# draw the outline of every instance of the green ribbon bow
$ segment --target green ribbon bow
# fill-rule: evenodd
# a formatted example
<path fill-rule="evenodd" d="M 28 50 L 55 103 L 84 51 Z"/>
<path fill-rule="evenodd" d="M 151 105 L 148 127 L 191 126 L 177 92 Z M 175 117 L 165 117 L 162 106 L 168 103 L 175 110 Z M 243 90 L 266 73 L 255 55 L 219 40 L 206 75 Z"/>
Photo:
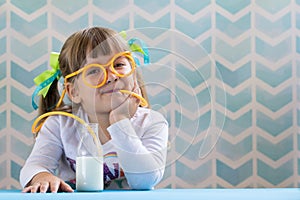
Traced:
<path fill-rule="evenodd" d="M 53 52 L 50 55 L 50 66 L 53 68 L 50 70 L 45 71 L 36 77 L 34 78 L 34 82 L 37 86 L 32 96 L 32 105 L 34 109 L 37 109 L 38 107 L 34 99 L 36 96 L 41 95 L 45 98 L 45 97 L 47 94 L 51 85 L 55 79 L 59 79 L 61 76 L 61 72 L 59 68 L 59 63 L 58 61 L 59 53 Z"/>
<path fill-rule="evenodd" d="M 38 86 L 40 85 L 47 80 L 54 76 L 55 78 L 59 79 L 61 75 L 59 68 L 59 63 L 58 61 L 59 53 L 53 52 L 50 55 L 50 66 L 53 68 L 50 70 L 45 71 L 36 77 L 34 79 L 34 83 Z M 52 82 L 54 81 L 49 81 L 43 85 L 47 85 L 46 86 L 39 90 L 38 95 L 43 95 L 44 98 L 47 94 Z"/>

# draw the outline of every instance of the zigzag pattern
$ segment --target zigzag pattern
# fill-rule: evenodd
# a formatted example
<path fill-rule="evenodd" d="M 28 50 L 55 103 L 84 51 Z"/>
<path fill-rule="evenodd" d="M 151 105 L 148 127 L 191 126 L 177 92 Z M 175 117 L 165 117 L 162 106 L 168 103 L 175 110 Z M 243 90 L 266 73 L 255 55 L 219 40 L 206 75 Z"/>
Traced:
<path fill-rule="evenodd" d="M 266 134 L 279 135 L 285 130 L 292 126 L 292 119 L 289 110 L 290 105 L 292 102 L 292 83 L 287 81 L 286 76 L 290 78 L 290 74 L 286 73 L 278 79 L 272 77 L 273 83 L 270 79 L 270 74 L 264 73 L 264 71 L 272 71 L 276 76 L 276 69 L 281 70 L 288 69 L 287 62 L 291 62 L 289 56 L 292 50 L 290 47 L 290 34 L 286 32 L 290 27 L 289 19 L 291 13 L 281 12 L 278 18 L 271 17 L 263 11 L 264 6 L 261 6 L 262 10 L 259 8 L 255 14 L 255 22 L 257 33 L 254 44 L 250 42 L 250 37 L 246 35 L 251 23 L 249 13 L 246 7 L 243 16 L 241 8 L 239 12 L 239 17 L 236 16 L 228 19 L 224 16 L 216 16 L 219 21 L 220 25 L 217 24 L 217 28 L 222 30 L 227 27 L 228 32 L 218 32 L 217 48 L 221 48 L 215 52 L 218 54 L 217 65 L 221 75 L 222 81 L 226 84 L 230 83 L 230 87 L 240 86 L 245 81 L 251 78 L 249 70 L 253 69 L 251 65 L 241 65 L 248 62 L 247 54 L 250 54 L 250 46 L 254 45 L 256 54 L 260 58 L 256 69 L 256 76 L 265 83 L 256 86 L 256 92 L 255 99 L 252 98 L 253 93 L 250 85 L 245 84 L 243 88 L 235 88 L 234 94 L 231 89 L 226 90 L 228 104 L 226 109 L 230 109 L 226 118 L 229 118 L 225 124 L 223 130 L 232 135 L 238 135 L 243 138 L 239 151 L 243 151 L 248 146 L 246 156 L 249 152 L 249 144 L 251 137 L 242 137 L 243 134 L 248 134 L 247 128 L 252 126 L 253 122 L 252 112 L 248 112 L 248 115 L 242 114 L 243 118 L 237 118 L 238 115 L 234 116 L 232 112 L 238 112 L 253 102 L 259 103 L 262 107 L 257 107 L 256 118 L 256 125 L 265 131 L 262 136 Z M 233 158 L 224 160 L 223 155 L 221 161 L 229 167 L 225 174 L 221 173 L 227 167 L 221 166 L 218 176 L 226 181 L 226 187 L 229 183 L 233 187 L 243 183 L 246 178 L 249 178 L 257 172 L 248 173 L 248 177 L 235 177 L 240 174 L 239 170 L 252 170 L 253 164 L 247 165 L 240 164 L 252 162 L 252 157 L 244 158 L 239 158 L 239 165 L 231 171 Z M 273 150 L 290 140 L 283 138 L 276 143 L 271 139 L 262 138 L 257 133 L 256 139 L 257 151 L 261 153 L 265 159 L 271 158 L 276 159 L 287 157 L 291 150 L 284 146 L 280 152 Z M 228 143 L 225 148 L 217 149 L 220 154 L 234 155 L 237 156 L 236 144 L 232 144 L 232 151 Z M 270 61 L 272 63 L 281 62 L 285 64 L 283 68 L 280 66 L 273 68 L 267 67 Z M 257 166 L 258 173 L 267 167 L 274 168 L 269 163 Z M 265 177 L 262 177 L 274 185 L 281 184 L 277 180 L 273 182 Z M 280 116 L 280 109 L 283 115 L 274 121 L 269 118 L 274 116 Z M 230 79 L 237 79 L 241 81 L 234 85 L 234 81 L 226 81 Z M 230 115 L 238 120 L 235 127 Z M 231 66 L 235 64 L 234 69 L 225 70 L 227 66 Z M 233 38 L 231 42 L 227 43 L 229 37 Z M 239 76 L 239 69 L 241 74 L 248 77 Z M 221 141 L 217 145 L 225 145 Z M 222 137 L 226 138 L 227 134 L 223 134 Z M 264 68 L 258 66 L 263 64 Z M 283 28 L 282 23 L 286 24 Z M 226 37 L 222 36 L 226 33 Z M 222 59 L 218 59 L 220 55 Z M 222 62 L 225 58 L 226 62 Z M 228 139 L 225 141 L 233 141 Z M 246 141 L 248 145 L 244 145 Z"/>
<path fill-rule="evenodd" d="M 281 84 L 277 78 L 277 83 L 273 83 L 267 78 L 271 74 L 258 73 L 257 78 L 267 84 L 261 84 L 256 87 L 256 100 L 262 107 L 258 106 L 256 123 L 261 132 L 257 137 L 257 151 L 262 154 L 257 163 L 257 174 L 270 184 L 274 186 L 282 184 L 286 185 L 289 179 L 294 174 L 293 170 L 287 163 L 293 163 L 293 157 L 291 153 L 293 150 L 290 146 L 292 137 L 289 130 L 293 126 L 292 119 L 292 107 L 294 106 L 292 94 L 293 83 L 289 81 L 283 76 L 281 76 Z M 284 70 L 292 61 L 290 54 L 293 50 L 291 47 L 291 34 L 287 30 L 291 28 L 290 19 L 290 10 L 288 9 L 289 3 L 282 1 L 282 7 L 273 6 L 273 10 L 268 9 L 267 4 L 259 6 L 263 9 L 258 10 L 256 16 L 256 23 L 258 27 L 256 42 L 256 52 L 261 57 L 258 61 L 257 69 L 262 65 L 265 67 L 261 69 L 272 71 L 274 75 L 279 69 Z M 270 33 L 270 27 L 277 31 Z M 283 73 L 287 76 L 290 76 L 290 73 Z M 265 23 L 263 28 L 261 23 Z M 286 26 L 279 25 L 284 23 Z M 268 162 L 261 161 L 266 159 Z M 275 141 L 273 137 L 278 138 Z M 272 162 L 268 160 L 273 160 L 276 162 Z M 263 47 L 265 51 L 261 51 Z M 281 50 L 285 47 L 285 51 Z M 273 176 L 272 181 L 270 176 Z"/>
<path fill-rule="evenodd" d="M 4 183 L 4 181 L 7 181 L 9 177 L 9 172 L 7 168 L 7 147 L 7 122 L 7 109 L 8 101 L 7 92 L 8 88 L 7 83 L 8 85 L 7 76 L 7 62 L 5 59 L 5 57 L 7 49 L 7 42 L 6 21 L 7 21 L 5 7 L 5 2 L 0 2 L 0 169 L 1 173 L 0 180 L 0 187 L 3 187 Z"/>
<path fill-rule="evenodd" d="M 59 52 L 64 41 L 73 32 L 88 26 L 104 26 L 120 31 L 128 29 L 128 33 L 141 38 L 149 45 L 152 63 L 139 69 L 143 74 L 146 87 L 152 108 L 162 113 L 170 123 L 170 144 L 165 175 L 158 187 L 170 188 L 219 187 L 298 187 L 300 174 L 300 138 L 299 134 L 300 120 L 300 80 L 300 61 L 297 57 L 300 53 L 300 24 L 299 17 L 300 1 L 283 0 L 274 2 L 273 0 L 256 1 L 246 0 L 211 0 L 128 1 L 116 0 L 112 2 L 87 0 L 79 1 L 53 1 L 41 0 L 33 4 L 29 1 L 10 0 L 0 2 L 0 173 L 0 188 L 20 188 L 18 181 L 19 172 L 31 150 L 33 143 L 30 127 L 37 113 L 31 108 L 31 95 L 34 90 L 33 78 L 48 68 L 48 58 L 51 51 Z M 157 27 L 162 29 L 138 29 L 145 27 Z"/>
<path fill-rule="evenodd" d="M 299 43 L 300 33 L 299 35 L 300 23 L 298 19 L 296 22 L 296 27 L 297 31 L 296 36 L 296 48 L 297 56 L 300 52 L 300 47 Z M 296 69 L 297 77 L 297 91 L 299 91 L 300 85 L 300 76 L 299 65 L 299 61 L 297 58 L 296 61 L 297 71 Z M 297 117 L 298 133 L 299 131 L 300 122 L 299 117 L 300 117 L 299 112 L 299 107 L 300 97 L 298 92 L 297 95 Z M 299 8 L 300 6 L 300 2 L 298 1 L 296 1 L 296 8 Z M 296 16 L 297 18 L 300 14 L 299 12 L 296 12 Z M 298 158 L 298 162 L 300 165 L 300 162 L 299 155 Z M 297 174 L 300 175 L 300 172 L 299 169 Z M 298 145 L 298 150 L 300 149 L 299 146 L 299 142 Z M 299 139 L 299 136 L 298 137 Z"/>

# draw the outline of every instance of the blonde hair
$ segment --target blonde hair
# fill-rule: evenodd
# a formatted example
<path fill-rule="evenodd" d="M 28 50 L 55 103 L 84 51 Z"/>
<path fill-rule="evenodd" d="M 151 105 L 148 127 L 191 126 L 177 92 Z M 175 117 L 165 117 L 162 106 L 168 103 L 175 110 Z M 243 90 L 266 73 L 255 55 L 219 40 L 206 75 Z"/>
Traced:
<path fill-rule="evenodd" d="M 113 30 L 107 28 L 99 27 L 92 27 L 74 33 L 66 40 L 61 50 L 59 57 L 59 64 L 62 75 L 64 77 L 78 70 L 84 66 L 86 59 L 87 55 L 94 57 L 101 55 L 109 55 L 115 51 L 121 52 L 122 51 L 128 51 L 129 48 L 126 42 L 120 37 L 118 33 Z M 39 115 L 43 114 L 50 111 L 57 110 L 71 111 L 71 106 L 66 106 L 63 102 L 58 109 L 56 105 L 60 98 L 57 83 L 58 85 L 58 80 L 55 79 L 50 88 L 45 98 L 41 97 L 39 108 Z M 140 87 L 142 95 L 147 101 L 145 89 L 142 82 L 141 77 L 137 72 L 138 83 Z M 72 79 L 70 77 L 70 82 Z"/>

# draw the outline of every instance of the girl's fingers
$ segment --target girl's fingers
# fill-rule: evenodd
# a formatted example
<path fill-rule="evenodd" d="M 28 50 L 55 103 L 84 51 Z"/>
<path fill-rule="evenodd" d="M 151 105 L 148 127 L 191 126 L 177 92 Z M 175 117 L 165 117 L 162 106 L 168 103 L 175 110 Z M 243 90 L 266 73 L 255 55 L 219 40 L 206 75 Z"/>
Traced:
<path fill-rule="evenodd" d="M 42 184 L 41 182 L 40 189 L 40 193 L 46 193 L 49 187 L 49 183 L 47 182 L 43 182 Z"/>
<path fill-rule="evenodd" d="M 133 87 L 133 92 L 138 93 L 136 94 L 142 95 L 140 87 L 139 88 L 136 84 L 134 88 Z"/>
<path fill-rule="evenodd" d="M 60 182 L 58 181 L 53 181 L 55 182 L 50 182 L 50 191 L 53 193 L 57 193 L 57 190 L 58 192 Z"/>
<path fill-rule="evenodd" d="M 70 185 L 69 185 L 63 181 L 61 181 L 60 186 L 61 191 L 66 192 L 74 192 Z"/>
<path fill-rule="evenodd" d="M 25 187 L 22 191 L 22 193 L 26 193 L 31 191 L 31 186 L 27 186 L 29 187 Z"/>
<path fill-rule="evenodd" d="M 36 183 L 32 185 L 31 188 L 31 193 L 35 193 L 39 190 L 40 186 L 40 183 Z"/>
<path fill-rule="evenodd" d="M 46 193 L 48 190 L 50 185 L 50 190 L 52 193 L 56 193 L 60 188 L 60 191 L 67 192 L 74 192 L 74 190 L 68 184 L 61 180 L 59 183 L 59 181 L 55 181 L 50 183 L 49 182 L 35 183 L 34 185 L 26 187 L 21 191 L 24 193 L 29 193 L 27 192 L 35 193 L 39 191 L 41 193 Z"/>

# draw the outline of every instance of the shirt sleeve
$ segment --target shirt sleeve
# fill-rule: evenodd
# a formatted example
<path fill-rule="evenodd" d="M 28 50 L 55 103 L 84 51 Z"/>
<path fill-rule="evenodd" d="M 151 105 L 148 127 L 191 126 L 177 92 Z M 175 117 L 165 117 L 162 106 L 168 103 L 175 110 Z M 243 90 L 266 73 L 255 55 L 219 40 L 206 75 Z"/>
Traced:
<path fill-rule="evenodd" d="M 60 157 L 61 157 L 63 150 L 62 142 L 59 136 L 60 130 L 59 132 L 58 117 L 49 117 L 45 122 L 37 137 L 32 151 L 25 163 L 25 164 L 21 170 L 20 175 L 20 183 L 22 187 L 26 187 L 26 186 L 37 173 L 43 172 L 47 172 L 54 173 L 58 166 Z"/>
<path fill-rule="evenodd" d="M 145 127 L 137 129 L 144 131 L 143 136 L 138 136 L 130 120 L 129 119 L 125 119 L 111 125 L 108 129 L 114 145 L 117 150 L 118 158 L 121 166 L 125 174 L 129 186 L 133 189 L 151 189 L 162 179 L 164 172 L 166 160 L 168 133 L 168 125 L 165 119 L 160 115 L 151 116 L 151 122 Z"/>

